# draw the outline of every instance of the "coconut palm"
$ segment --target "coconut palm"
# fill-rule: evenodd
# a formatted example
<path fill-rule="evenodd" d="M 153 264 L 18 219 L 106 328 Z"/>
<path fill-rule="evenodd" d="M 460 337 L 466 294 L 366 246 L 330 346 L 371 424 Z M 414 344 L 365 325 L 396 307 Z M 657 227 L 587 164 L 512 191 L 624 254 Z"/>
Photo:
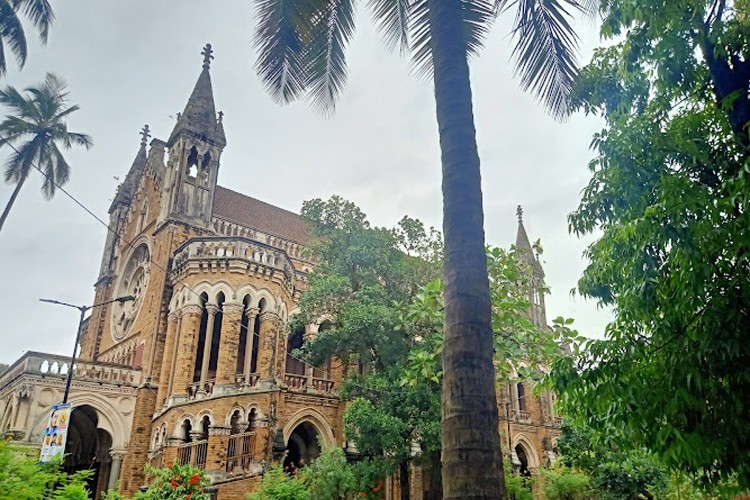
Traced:
<path fill-rule="evenodd" d="M 54 196 L 57 186 L 65 183 L 70 175 L 70 167 L 59 148 L 70 149 L 75 145 L 91 148 L 92 140 L 88 135 L 68 131 L 66 120 L 68 116 L 80 108 L 76 105 L 69 105 L 67 87 L 63 80 L 49 72 L 43 83 L 37 86 L 26 88 L 23 94 L 13 87 L 9 86 L 0 91 L 0 103 L 8 109 L 8 115 L 0 124 L 0 148 L 6 147 L 11 150 L 5 166 L 4 178 L 7 182 L 17 184 L 0 218 L 0 231 L 20 191 L 27 179 L 32 168 L 38 167 L 44 174 L 42 191 L 45 198 L 50 199 Z"/>
<path fill-rule="evenodd" d="M 512 7 L 516 14 L 514 26 L 516 70 L 524 89 L 529 89 L 558 117 L 565 116 L 567 96 L 577 72 L 576 52 L 577 38 L 569 22 L 572 10 L 586 10 L 595 2 L 588 0 L 586 6 L 575 0 L 368 0 L 368 4 L 388 46 L 410 53 L 417 73 L 433 78 L 442 158 L 445 261 L 445 315 L 442 396 L 442 462 L 443 492 L 446 499 L 505 498 L 496 401 L 490 299 L 485 257 L 480 167 L 473 116 L 468 57 L 477 53 L 497 14 Z M 331 111 L 347 79 L 345 52 L 354 31 L 355 0 L 256 0 L 258 19 L 254 42 L 259 52 L 256 69 L 273 98 L 283 103 L 307 96 L 315 107 Z"/>
<path fill-rule="evenodd" d="M 24 29 L 19 14 L 23 15 L 38 30 L 40 39 L 44 45 L 47 41 L 50 27 L 54 19 L 54 13 L 48 0 L 0 0 L 0 76 L 5 75 L 7 71 L 6 47 L 14 55 L 20 67 L 24 66 L 27 55 L 27 44 Z"/>

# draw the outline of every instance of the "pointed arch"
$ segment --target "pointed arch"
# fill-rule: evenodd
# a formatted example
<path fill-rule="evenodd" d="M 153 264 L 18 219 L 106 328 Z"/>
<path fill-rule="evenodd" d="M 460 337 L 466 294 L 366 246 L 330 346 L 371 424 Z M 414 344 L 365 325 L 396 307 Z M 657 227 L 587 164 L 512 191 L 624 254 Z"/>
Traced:
<path fill-rule="evenodd" d="M 336 441 L 331 426 L 323 415 L 318 411 L 312 408 L 304 408 L 293 415 L 288 421 L 283 430 L 284 442 L 288 443 L 290 438 L 296 427 L 303 423 L 308 422 L 314 427 L 321 439 L 323 448 L 327 448 L 336 445 Z"/>

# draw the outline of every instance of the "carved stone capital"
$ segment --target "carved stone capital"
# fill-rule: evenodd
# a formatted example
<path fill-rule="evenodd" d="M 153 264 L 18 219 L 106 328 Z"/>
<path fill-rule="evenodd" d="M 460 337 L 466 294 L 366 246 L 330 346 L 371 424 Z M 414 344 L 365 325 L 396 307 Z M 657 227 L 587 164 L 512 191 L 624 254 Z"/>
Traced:
<path fill-rule="evenodd" d="M 244 305 L 240 303 L 223 303 L 222 309 L 225 314 L 234 314 L 241 315 L 244 309 Z"/>
<path fill-rule="evenodd" d="M 200 305 L 190 304 L 192 305 L 187 305 L 182 307 L 182 313 L 186 315 L 196 315 L 200 316 L 202 313 L 202 308 Z"/>
<path fill-rule="evenodd" d="M 231 427 L 227 426 L 211 425 L 209 428 L 209 436 L 226 436 L 230 435 L 231 431 Z"/>
<path fill-rule="evenodd" d="M 260 314 L 260 319 L 261 323 L 267 322 L 280 321 L 280 318 L 275 312 L 271 311 L 266 311 L 261 313 Z"/>
<path fill-rule="evenodd" d="M 127 450 L 121 449 L 110 449 L 109 454 L 112 459 L 113 460 L 117 460 L 122 461 L 127 453 Z"/>
<path fill-rule="evenodd" d="M 206 302 L 205 307 L 207 311 L 210 315 L 214 315 L 218 313 L 220 309 L 217 304 L 211 303 L 207 303 Z"/>
<path fill-rule="evenodd" d="M 175 324 L 181 315 L 181 311 L 179 309 L 178 311 L 174 311 L 169 313 L 167 317 L 168 318 L 168 322 L 175 322 Z"/>
<path fill-rule="evenodd" d="M 245 313 L 248 317 L 251 321 L 252 320 L 256 317 L 257 317 L 260 312 L 260 309 L 256 307 L 249 307 L 245 309 Z"/>

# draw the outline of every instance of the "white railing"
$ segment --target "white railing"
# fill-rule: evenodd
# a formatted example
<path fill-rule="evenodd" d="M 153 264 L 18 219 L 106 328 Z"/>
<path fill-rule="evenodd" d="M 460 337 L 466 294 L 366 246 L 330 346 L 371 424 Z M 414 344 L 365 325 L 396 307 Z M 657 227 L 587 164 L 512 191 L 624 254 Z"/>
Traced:
<path fill-rule="evenodd" d="M 28 352 L 24 356 L 14 363 L 8 371 L 0 377 L 0 387 L 4 386 L 12 380 L 23 374 L 37 375 L 46 377 L 51 376 L 63 378 L 67 376 L 70 369 L 68 357 L 50 354 L 34 352 Z M 137 386 L 141 379 L 141 372 L 128 366 L 101 362 L 78 361 L 74 367 L 73 379 Z"/>

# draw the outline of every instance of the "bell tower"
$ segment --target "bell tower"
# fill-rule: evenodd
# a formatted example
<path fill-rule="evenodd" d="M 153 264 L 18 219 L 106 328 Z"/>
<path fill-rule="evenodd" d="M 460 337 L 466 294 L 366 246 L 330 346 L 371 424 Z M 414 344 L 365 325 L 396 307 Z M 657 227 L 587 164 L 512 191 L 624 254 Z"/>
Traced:
<path fill-rule="evenodd" d="M 201 73 L 183 112 L 177 115 L 177 122 L 167 142 L 168 158 L 159 222 L 171 219 L 206 229 L 210 227 L 214 195 L 216 187 L 221 154 L 226 144 L 226 140 L 222 122 L 223 112 L 216 113 L 210 74 L 210 66 L 213 55 L 211 44 L 207 44 L 202 51 L 203 64 Z"/>
<path fill-rule="evenodd" d="M 539 259 L 535 254 L 534 250 L 530 242 L 523 223 L 523 208 L 519 205 L 516 211 L 518 222 L 517 236 L 515 245 L 520 254 L 521 261 L 528 267 L 530 274 L 531 289 L 529 293 L 531 308 L 529 312 L 532 322 L 538 327 L 543 328 L 547 328 L 544 285 L 544 280 L 545 274 Z"/>

